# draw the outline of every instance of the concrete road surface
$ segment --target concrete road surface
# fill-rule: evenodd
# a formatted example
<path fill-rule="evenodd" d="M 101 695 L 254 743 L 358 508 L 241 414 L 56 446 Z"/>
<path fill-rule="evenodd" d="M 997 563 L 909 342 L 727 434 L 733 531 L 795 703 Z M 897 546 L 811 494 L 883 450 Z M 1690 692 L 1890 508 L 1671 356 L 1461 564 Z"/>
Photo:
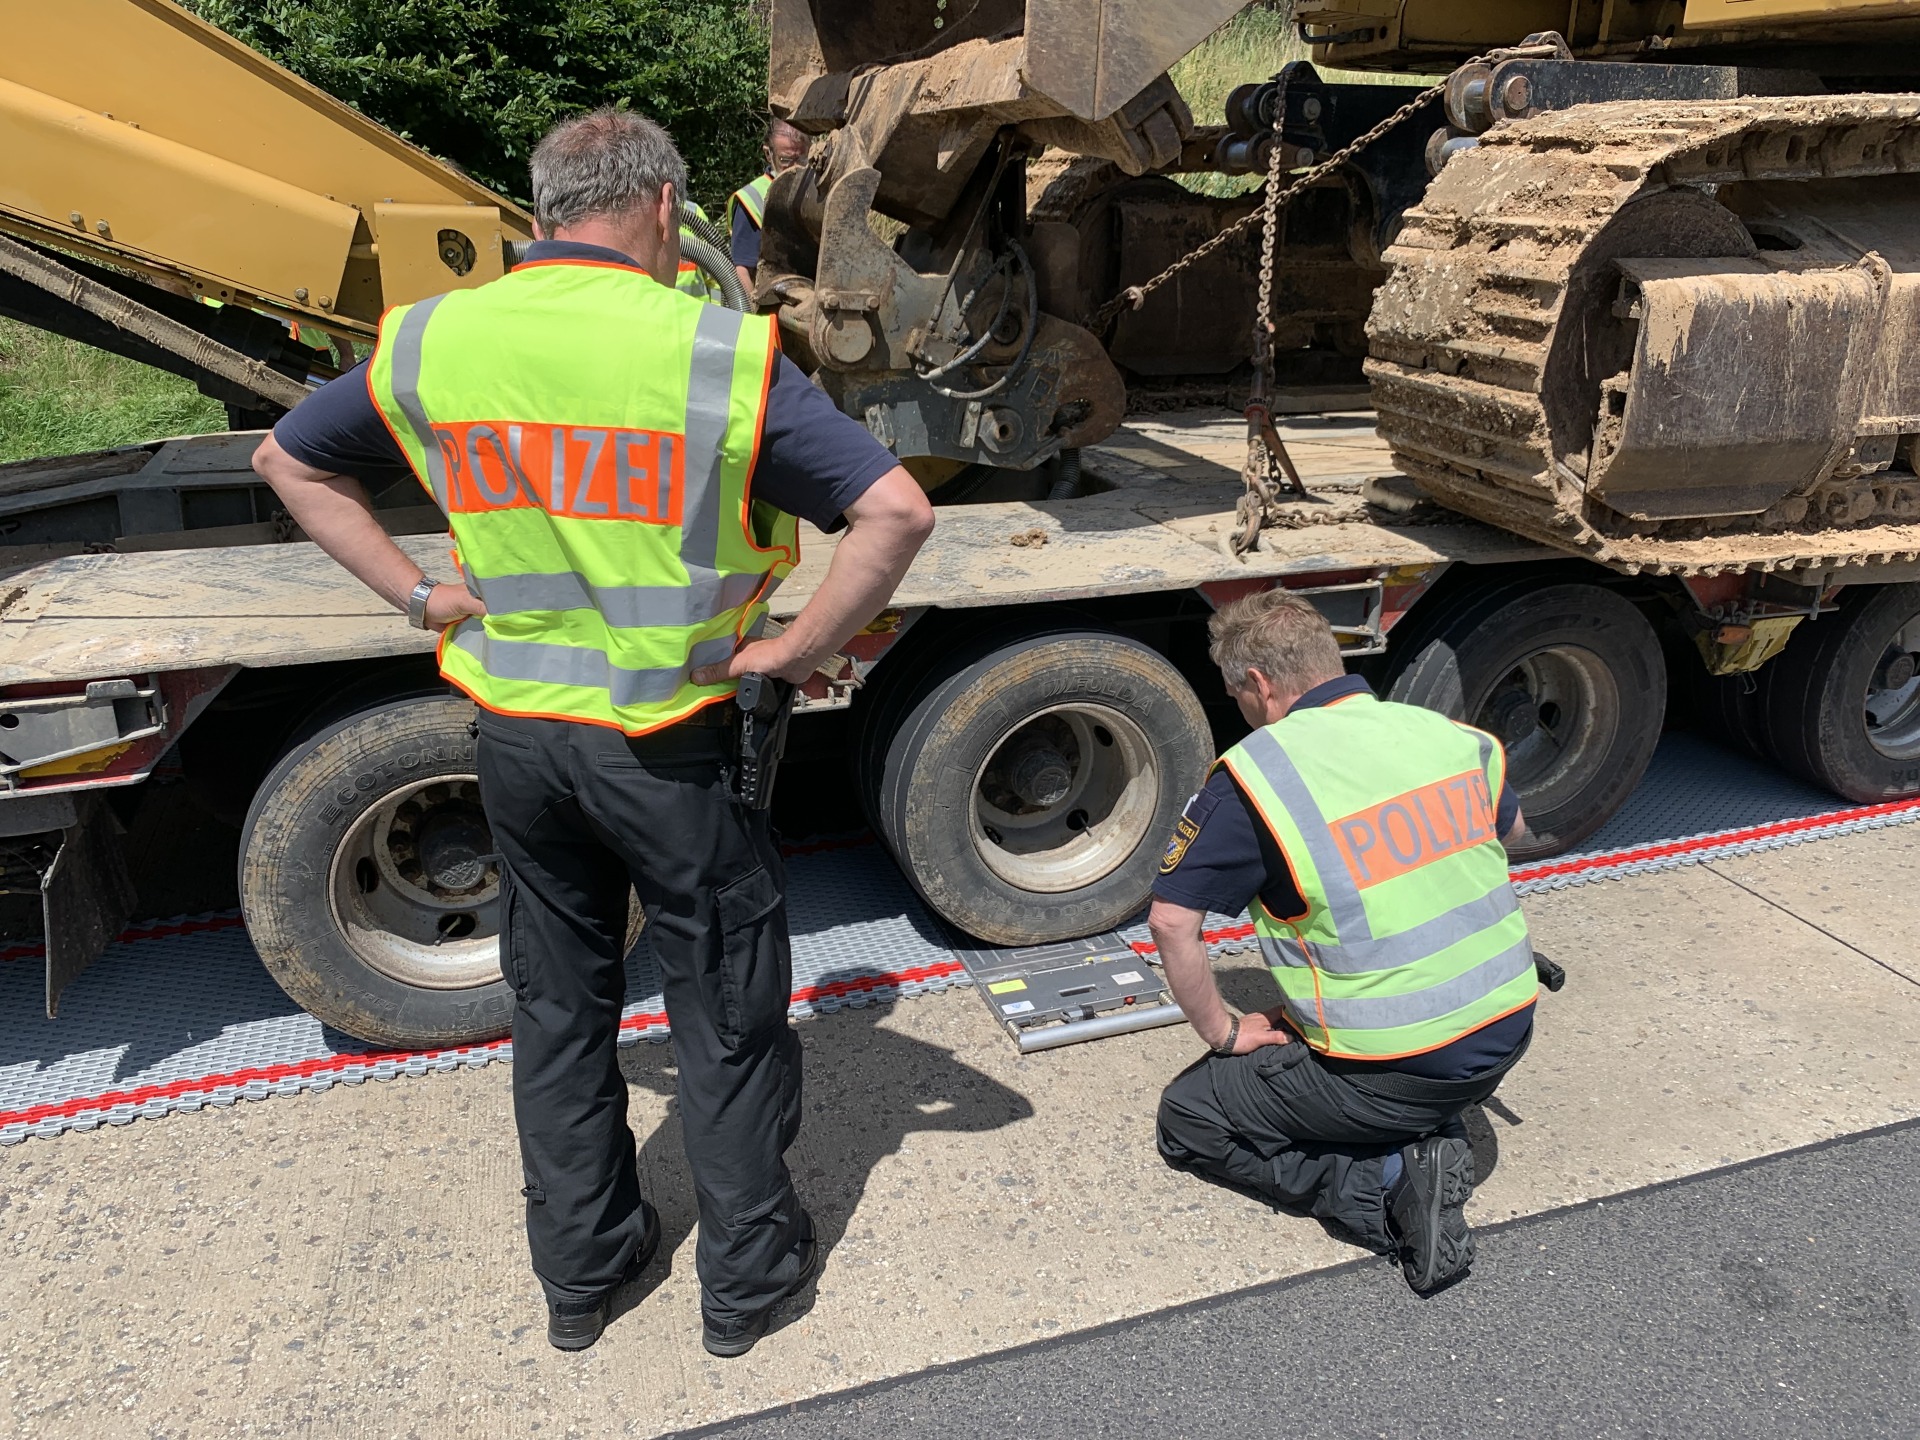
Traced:
<path fill-rule="evenodd" d="M 1142 1369 L 1178 1393 L 1155 1401 L 1170 1433 L 1221 1434 L 1210 1399 L 1227 1377 L 1192 1360 L 1155 1371 L 1170 1336 L 1237 1315 L 1263 1339 L 1240 1352 L 1277 1365 L 1294 1305 L 1315 1318 L 1297 1350 L 1308 1371 L 1350 1350 L 1345 1392 L 1318 1412 L 1268 1374 L 1263 1433 L 1472 1434 L 1488 1380 L 1539 1430 L 1585 1399 L 1566 1375 L 1594 1372 L 1604 1346 L 1636 1341 L 1616 1386 L 1692 1395 L 1715 1425 L 1732 1414 L 1723 1399 L 1771 1364 L 1752 1335 L 1721 1323 L 1742 1301 L 1779 1316 L 1777 1379 L 1809 1396 L 1808 1434 L 1867 1424 L 1878 1412 L 1832 1376 L 1862 1375 L 1868 1329 L 1912 1351 L 1913 1265 L 1894 1255 L 1911 1226 L 1912 1148 L 1830 1150 L 1663 1193 L 1492 1234 L 1484 1273 L 1440 1301 L 1413 1307 L 1396 1276 L 1305 1223 L 1163 1168 L 1150 1147 L 1157 1090 L 1199 1047 L 1180 1027 L 1020 1059 L 965 990 L 806 1022 L 809 1114 L 792 1163 L 832 1249 L 811 1303 L 742 1361 L 715 1362 L 700 1349 L 691 1253 L 692 1204 L 672 1117 L 670 1048 L 625 1052 L 645 1182 L 668 1227 L 648 1295 L 583 1356 L 552 1352 L 523 1248 L 507 1066 L 368 1085 L 25 1143 L 0 1153 L 0 1379 L 14 1431 L 25 1436 L 576 1436 L 663 1434 L 1252 1290 L 1226 1309 L 1174 1314 L 1136 1332 Z M 1472 1211 L 1481 1224 L 1516 1220 L 1920 1117 L 1920 825 L 1528 899 L 1538 942 L 1572 973 L 1567 991 L 1545 999 L 1533 1053 L 1473 1126 L 1485 1179 Z M 1444 1370 L 1427 1344 L 1450 1325 L 1524 1346 L 1589 1347 L 1571 1371 Z M 1397 1394 L 1372 1431 L 1356 1398 L 1409 1368 L 1453 1382 L 1451 1410 L 1426 1418 L 1419 1394 Z M 1244 960 L 1225 979 L 1235 999 L 1260 1004 L 1272 982 Z M 1896 1418 L 1913 1378 L 1890 1348 L 1884 1414 Z M 1732 1368 L 1696 1392 L 1682 1382 L 1690 1365 L 1724 1351 Z M 1789 1227 L 1813 1238 L 1785 1281 L 1771 1278 Z M 1639 1311 L 1608 1287 L 1631 1278 L 1669 1291 Z M 1874 1214 L 1856 1230 L 1826 1202 L 1829 1183 Z M 1034 1415 L 1035 1433 L 1067 1433 L 1042 1403 L 975 1412 Z M 1102 1342 L 1086 1353 L 1089 1386 L 1120 1352 Z M 990 1366 L 968 1384 L 1012 1385 Z M 1011 1420 L 967 1433 L 1019 1434 Z"/>

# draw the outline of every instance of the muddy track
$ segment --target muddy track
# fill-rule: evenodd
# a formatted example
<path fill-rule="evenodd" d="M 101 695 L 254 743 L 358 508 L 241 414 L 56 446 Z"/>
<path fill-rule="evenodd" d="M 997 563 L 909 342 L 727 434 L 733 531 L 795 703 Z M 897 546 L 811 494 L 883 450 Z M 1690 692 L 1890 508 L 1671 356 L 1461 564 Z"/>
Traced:
<path fill-rule="evenodd" d="M 1920 525 L 1908 523 L 1819 530 L 1612 533 L 1629 525 L 1585 496 L 1580 474 L 1556 457 L 1543 392 L 1556 346 L 1579 343 L 1559 332 L 1576 267 L 1628 202 L 1663 190 L 1751 180 L 1791 180 L 1920 172 L 1920 96 L 1839 96 L 1593 105 L 1501 126 L 1447 164 L 1386 254 L 1393 269 L 1377 295 L 1368 327 L 1372 357 L 1366 365 L 1383 433 L 1404 473 L 1452 508 L 1631 573 L 1686 574 L 1920 561 Z"/>

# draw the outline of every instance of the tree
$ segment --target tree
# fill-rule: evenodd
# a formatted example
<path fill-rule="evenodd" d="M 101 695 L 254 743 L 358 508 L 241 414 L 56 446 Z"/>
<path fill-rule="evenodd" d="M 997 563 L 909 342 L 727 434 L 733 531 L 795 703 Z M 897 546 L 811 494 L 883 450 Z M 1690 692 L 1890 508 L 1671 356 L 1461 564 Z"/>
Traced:
<path fill-rule="evenodd" d="M 601 105 L 623 105 L 666 126 L 688 162 L 695 198 L 713 206 L 756 171 L 765 113 L 767 27 L 744 0 L 322 0 L 182 0 L 193 11 L 317 86 L 499 191 L 527 204 L 529 158 L 541 135 L 556 121 Z"/>

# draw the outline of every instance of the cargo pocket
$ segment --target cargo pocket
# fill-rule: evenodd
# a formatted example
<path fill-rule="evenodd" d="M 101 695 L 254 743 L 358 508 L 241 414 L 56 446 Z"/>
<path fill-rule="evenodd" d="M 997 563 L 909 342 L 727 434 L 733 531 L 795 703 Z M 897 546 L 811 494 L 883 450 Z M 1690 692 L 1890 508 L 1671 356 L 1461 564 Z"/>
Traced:
<path fill-rule="evenodd" d="M 519 904 L 511 871 L 496 857 L 489 857 L 500 863 L 499 936 L 500 966 L 502 977 L 518 999 L 524 1000 L 527 986 L 524 938 L 519 924 Z"/>
<path fill-rule="evenodd" d="M 721 938 L 718 980 L 723 1011 L 715 1023 L 723 1043 L 732 1049 L 775 1026 L 785 1024 L 789 995 L 785 918 L 780 887 L 766 868 L 759 866 L 716 891 L 716 906 Z"/>

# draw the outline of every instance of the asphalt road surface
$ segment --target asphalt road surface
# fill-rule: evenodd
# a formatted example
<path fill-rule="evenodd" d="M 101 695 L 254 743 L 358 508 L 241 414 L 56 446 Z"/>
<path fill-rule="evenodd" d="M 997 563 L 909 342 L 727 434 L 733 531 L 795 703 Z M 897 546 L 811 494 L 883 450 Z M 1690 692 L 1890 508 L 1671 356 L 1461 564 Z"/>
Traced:
<path fill-rule="evenodd" d="M 1359 1262 L 692 1433 L 772 1440 L 859 1436 L 970 1440 L 980 1437 L 1391 1437 L 1686 1436 L 1691 1440 L 1920 1435 L 1920 1123 L 1910 1123 L 1482 1230 L 1479 1261 L 1470 1280 L 1424 1302 L 1382 1261 Z"/>

